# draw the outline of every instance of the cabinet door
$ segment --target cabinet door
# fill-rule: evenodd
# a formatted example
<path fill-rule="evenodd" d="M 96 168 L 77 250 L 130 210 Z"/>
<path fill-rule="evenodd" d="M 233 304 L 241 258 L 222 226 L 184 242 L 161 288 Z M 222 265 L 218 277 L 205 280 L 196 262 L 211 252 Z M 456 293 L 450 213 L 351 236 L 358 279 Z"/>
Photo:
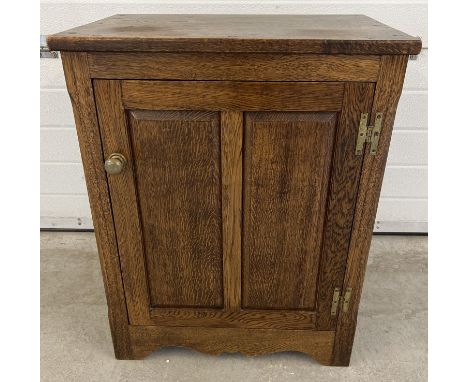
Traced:
<path fill-rule="evenodd" d="M 108 175 L 108 181 L 130 322 L 136 325 L 171 325 L 332 330 L 336 322 L 330 311 L 334 288 L 340 288 L 343 280 L 362 158 L 354 153 L 360 114 L 370 109 L 374 87 L 372 83 L 358 83 L 178 81 L 128 81 L 94 80 L 94 88 L 105 157 L 120 152 L 127 160 L 126 167 L 119 175 Z"/>

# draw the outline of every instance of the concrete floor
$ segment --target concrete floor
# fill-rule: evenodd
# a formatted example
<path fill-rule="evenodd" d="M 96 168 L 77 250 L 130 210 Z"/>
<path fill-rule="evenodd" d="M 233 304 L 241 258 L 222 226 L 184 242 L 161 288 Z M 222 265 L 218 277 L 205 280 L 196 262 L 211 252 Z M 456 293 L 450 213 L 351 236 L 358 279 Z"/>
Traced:
<path fill-rule="evenodd" d="M 279 381 L 369 381 L 373 382 L 396 381 L 427 381 L 427 237 L 374 236 L 360 312 L 351 366 L 347 368 L 324 367 L 300 353 L 281 353 L 257 357 L 247 357 L 237 354 L 226 354 L 216 357 L 185 349 L 173 348 L 160 349 L 142 361 L 118 361 L 114 359 L 107 317 L 107 310 L 95 242 L 93 233 L 60 233 L 46 232 L 41 234 L 41 367 L 42 381 L 52 382 L 93 381 L 105 382 L 142 381 L 188 381 L 192 382 L 231 381 L 254 382 Z"/>

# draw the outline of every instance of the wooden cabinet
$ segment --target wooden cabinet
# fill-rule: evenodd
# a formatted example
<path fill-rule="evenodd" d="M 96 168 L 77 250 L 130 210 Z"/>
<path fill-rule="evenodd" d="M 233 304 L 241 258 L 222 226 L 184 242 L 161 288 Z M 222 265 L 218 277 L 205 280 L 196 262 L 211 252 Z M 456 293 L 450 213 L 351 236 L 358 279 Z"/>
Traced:
<path fill-rule="evenodd" d="M 238 352 L 253 354 L 293 350 L 307 353 L 325 365 L 345 365 L 349 363 L 364 273 L 395 112 L 403 81 L 408 55 L 419 53 L 421 41 L 363 16 L 196 16 L 119 15 L 48 37 L 50 48 L 61 50 L 67 84 L 73 105 L 109 307 L 109 316 L 116 357 L 122 359 L 142 358 L 160 346 L 185 346 L 209 353 Z"/>

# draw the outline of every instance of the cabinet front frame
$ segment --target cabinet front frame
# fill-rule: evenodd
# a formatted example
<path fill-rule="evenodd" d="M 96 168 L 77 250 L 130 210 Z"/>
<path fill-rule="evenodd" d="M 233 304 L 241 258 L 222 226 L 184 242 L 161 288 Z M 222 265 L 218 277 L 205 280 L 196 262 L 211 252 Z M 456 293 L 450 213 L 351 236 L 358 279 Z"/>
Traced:
<path fill-rule="evenodd" d="M 378 77 L 381 63 L 381 56 L 373 55 L 341 55 L 307 54 L 259 53 L 181 53 L 175 52 L 171 53 L 163 52 L 156 53 L 144 52 L 86 52 L 88 58 L 90 77 L 97 79 L 143 80 L 238 81 L 300 81 L 327 82 L 331 81 L 342 82 L 376 82 Z"/>

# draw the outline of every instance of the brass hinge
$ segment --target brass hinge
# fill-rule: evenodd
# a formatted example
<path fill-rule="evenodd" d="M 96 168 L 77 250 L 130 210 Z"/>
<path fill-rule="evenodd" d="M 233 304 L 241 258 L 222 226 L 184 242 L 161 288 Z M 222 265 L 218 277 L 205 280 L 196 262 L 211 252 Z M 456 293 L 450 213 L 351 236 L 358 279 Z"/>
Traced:
<path fill-rule="evenodd" d="M 346 313 L 348 311 L 352 293 L 352 288 L 347 288 L 345 293 L 344 296 L 341 296 L 341 292 L 340 288 L 335 288 L 334 291 L 331 310 L 331 316 L 336 316 L 339 307 L 341 306 L 342 311 Z"/>
<path fill-rule="evenodd" d="M 355 155 L 362 155 L 364 146 L 366 142 L 370 143 L 370 155 L 376 155 L 381 131 L 381 126 L 383 117 L 383 113 L 379 112 L 375 116 L 375 121 L 374 126 L 367 126 L 368 117 L 368 113 L 361 113 L 361 115 L 356 144 Z"/>

